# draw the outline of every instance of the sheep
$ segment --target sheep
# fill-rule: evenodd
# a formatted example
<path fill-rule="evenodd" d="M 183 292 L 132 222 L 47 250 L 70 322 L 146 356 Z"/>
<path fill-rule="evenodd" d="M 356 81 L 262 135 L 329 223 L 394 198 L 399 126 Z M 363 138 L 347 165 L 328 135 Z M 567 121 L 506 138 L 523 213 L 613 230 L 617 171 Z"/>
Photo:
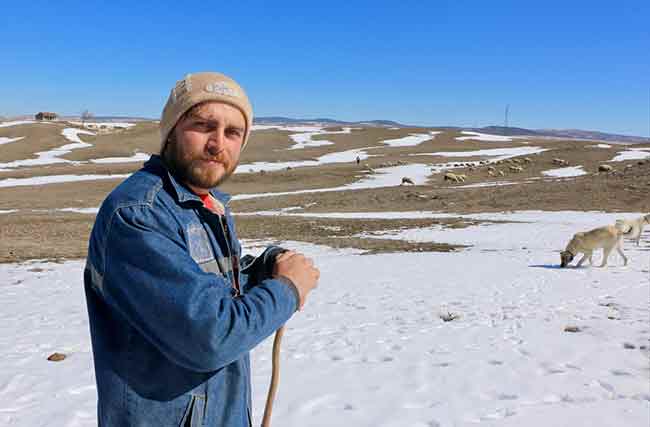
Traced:
<path fill-rule="evenodd" d="M 370 173 L 375 173 L 375 171 L 368 163 L 364 163 L 364 168 Z"/>
<path fill-rule="evenodd" d="M 467 175 L 459 174 L 455 174 L 450 172 L 446 172 L 444 176 L 444 180 L 446 181 L 450 181 L 458 183 L 461 182 L 465 182 L 466 176 Z"/>

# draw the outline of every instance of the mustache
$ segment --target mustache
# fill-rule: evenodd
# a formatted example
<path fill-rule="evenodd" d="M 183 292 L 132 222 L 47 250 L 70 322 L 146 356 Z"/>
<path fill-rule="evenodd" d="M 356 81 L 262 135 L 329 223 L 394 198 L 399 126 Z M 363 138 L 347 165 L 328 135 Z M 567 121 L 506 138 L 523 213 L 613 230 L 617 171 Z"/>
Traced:
<path fill-rule="evenodd" d="M 217 151 L 208 151 L 204 157 L 204 160 L 209 161 L 217 161 L 222 160 L 227 157 L 225 154 L 225 149 L 221 149 Z"/>
<path fill-rule="evenodd" d="M 205 155 L 202 159 L 202 160 L 207 161 L 222 161 L 226 160 L 228 156 L 221 152 L 206 156 Z"/>

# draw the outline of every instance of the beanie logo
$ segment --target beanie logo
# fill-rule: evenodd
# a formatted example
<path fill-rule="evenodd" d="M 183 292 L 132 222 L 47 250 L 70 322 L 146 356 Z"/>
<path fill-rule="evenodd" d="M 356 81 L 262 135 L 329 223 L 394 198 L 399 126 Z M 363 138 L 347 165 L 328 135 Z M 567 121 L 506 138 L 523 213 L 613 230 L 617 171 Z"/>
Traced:
<path fill-rule="evenodd" d="M 230 87 L 224 82 L 213 82 L 215 83 L 210 83 L 205 86 L 204 90 L 207 92 L 213 93 L 225 96 L 234 97 L 239 97 L 239 94 L 237 90 Z"/>

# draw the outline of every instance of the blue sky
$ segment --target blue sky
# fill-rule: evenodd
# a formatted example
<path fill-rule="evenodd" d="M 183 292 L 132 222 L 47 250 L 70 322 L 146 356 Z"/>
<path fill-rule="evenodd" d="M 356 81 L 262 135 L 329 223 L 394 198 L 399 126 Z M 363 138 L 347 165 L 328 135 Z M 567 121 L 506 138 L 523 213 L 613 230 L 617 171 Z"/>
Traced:
<path fill-rule="evenodd" d="M 390 119 L 407 123 L 429 125 L 480 126 L 503 123 L 505 105 L 510 103 L 510 125 L 531 128 L 577 128 L 646 136 L 650 133 L 650 1 L 451 1 L 371 1 L 286 2 L 238 1 L 226 2 L 118 1 L 109 2 L 75 1 L 4 3 L 0 24 L 0 116 L 11 116 L 45 110 L 74 115 L 86 108 L 97 115 L 131 115 L 158 117 L 172 85 L 187 72 L 214 70 L 229 74 L 244 86 L 252 100 L 256 116 L 328 117 L 346 120 Z"/>

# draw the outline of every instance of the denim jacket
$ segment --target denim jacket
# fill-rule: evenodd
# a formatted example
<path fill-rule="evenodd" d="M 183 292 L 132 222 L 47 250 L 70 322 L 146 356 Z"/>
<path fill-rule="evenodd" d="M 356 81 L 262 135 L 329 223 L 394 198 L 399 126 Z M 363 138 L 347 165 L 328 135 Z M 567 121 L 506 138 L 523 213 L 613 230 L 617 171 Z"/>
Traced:
<path fill-rule="evenodd" d="M 219 216 L 205 208 L 199 197 L 180 184 L 167 170 L 159 157 L 154 155 L 144 166 L 112 191 L 100 207 L 90 238 L 84 282 L 93 350 L 98 397 L 98 422 L 101 427 L 122 426 L 251 426 L 251 396 L 249 351 L 285 323 L 298 308 L 298 293 L 291 282 L 269 278 L 268 249 L 264 255 L 242 267 L 239 263 L 241 250 L 228 204 L 229 196 L 212 189 L 211 194 L 225 206 L 225 215 Z"/>

